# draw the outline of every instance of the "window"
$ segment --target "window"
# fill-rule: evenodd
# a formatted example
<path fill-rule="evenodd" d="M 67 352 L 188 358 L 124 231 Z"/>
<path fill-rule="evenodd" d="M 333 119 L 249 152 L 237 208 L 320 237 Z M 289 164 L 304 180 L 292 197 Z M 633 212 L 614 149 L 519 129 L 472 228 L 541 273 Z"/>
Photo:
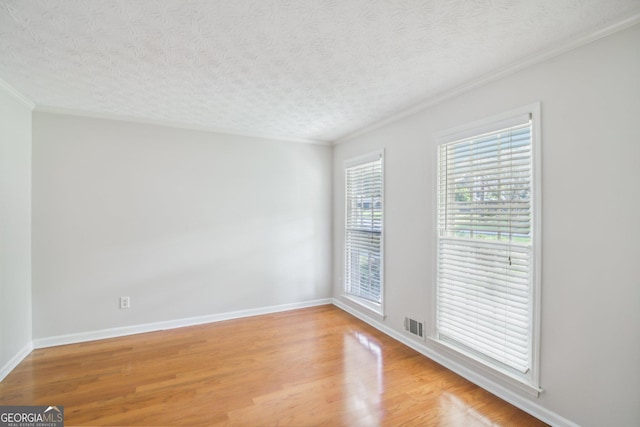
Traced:
<path fill-rule="evenodd" d="M 383 278 L 382 250 L 383 238 L 383 160 L 382 151 L 374 154 L 347 161 L 345 171 L 345 199 L 345 292 L 347 296 L 368 307 L 380 313 L 382 312 Z"/>
<path fill-rule="evenodd" d="M 484 123 L 482 128 L 442 138 L 438 146 L 437 185 L 437 258 L 435 339 L 522 382 L 537 387 L 537 350 L 539 235 L 537 208 L 538 197 L 537 148 L 537 132 L 533 121 L 537 120 L 539 107 L 535 105 L 512 117 Z"/>

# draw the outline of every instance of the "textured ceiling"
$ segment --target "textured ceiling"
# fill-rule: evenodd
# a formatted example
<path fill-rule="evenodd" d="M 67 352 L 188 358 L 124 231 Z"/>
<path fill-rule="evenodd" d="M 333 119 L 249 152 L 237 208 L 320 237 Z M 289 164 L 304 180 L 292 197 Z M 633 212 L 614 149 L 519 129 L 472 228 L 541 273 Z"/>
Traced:
<path fill-rule="evenodd" d="M 40 107 L 110 116 L 114 115 L 138 120 L 164 122 L 243 134 L 330 142 L 372 125 L 385 118 L 526 58 L 638 13 L 640 0 L 239 0 L 231 1 L 77 0 L 0 0 L 0 78 Z"/>

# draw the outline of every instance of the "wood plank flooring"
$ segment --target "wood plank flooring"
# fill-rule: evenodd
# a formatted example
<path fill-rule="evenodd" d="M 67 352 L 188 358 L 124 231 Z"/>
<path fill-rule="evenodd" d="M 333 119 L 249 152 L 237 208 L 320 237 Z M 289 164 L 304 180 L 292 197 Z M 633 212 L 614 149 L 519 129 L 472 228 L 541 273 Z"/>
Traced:
<path fill-rule="evenodd" d="M 130 426 L 524 426 L 541 426 L 545 424 L 460 377 L 334 306 L 327 305 L 300 310 L 92 342 L 35 350 L 0 384 L 0 405 L 64 405 L 66 426 L 95 425 Z"/>

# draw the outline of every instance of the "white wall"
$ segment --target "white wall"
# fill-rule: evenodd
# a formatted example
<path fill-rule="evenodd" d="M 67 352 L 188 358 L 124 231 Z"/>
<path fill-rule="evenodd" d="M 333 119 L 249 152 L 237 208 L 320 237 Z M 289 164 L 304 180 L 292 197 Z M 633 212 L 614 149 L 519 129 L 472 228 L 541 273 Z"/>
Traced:
<path fill-rule="evenodd" d="M 0 380 L 29 352 L 31 343 L 31 209 L 31 108 L 0 86 Z"/>
<path fill-rule="evenodd" d="M 535 407 L 541 415 L 547 411 L 584 426 L 636 426 L 640 424 L 640 144 L 640 26 L 636 26 L 476 89 L 336 146 L 334 156 L 334 295 L 343 301 L 340 279 L 343 262 L 343 161 L 347 158 L 385 147 L 385 247 L 386 318 L 381 325 L 404 335 L 402 321 L 406 314 L 427 320 L 428 331 L 431 307 L 430 288 L 433 284 L 434 198 L 435 133 L 537 101 L 542 103 L 542 219 L 543 223 L 541 369 L 542 394 L 537 398 L 512 390 L 511 396 Z M 430 342 L 416 344 L 437 352 Z"/>
<path fill-rule="evenodd" d="M 33 129 L 33 340 L 107 329 L 311 301 L 331 297 L 331 147 L 259 139 L 99 119 L 34 112 Z M 131 309 L 120 311 L 117 300 L 122 296 L 131 296 Z"/>

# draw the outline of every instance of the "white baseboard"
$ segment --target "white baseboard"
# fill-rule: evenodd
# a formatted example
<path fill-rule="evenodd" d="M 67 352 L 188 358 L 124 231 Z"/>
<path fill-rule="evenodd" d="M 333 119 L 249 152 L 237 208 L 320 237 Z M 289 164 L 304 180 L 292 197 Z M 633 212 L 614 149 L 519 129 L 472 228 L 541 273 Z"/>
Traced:
<path fill-rule="evenodd" d="M 33 348 L 37 349 L 61 345 L 71 344 L 143 333 L 172 329 L 247 317 L 286 311 L 322 305 L 332 304 L 332 300 L 329 298 L 279 305 L 217 314 L 172 320 L 145 324 L 106 329 L 94 331 L 70 334 L 44 338 L 38 338 L 33 341 Z"/>
<path fill-rule="evenodd" d="M 365 314 L 335 298 L 328 298 L 302 302 L 210 315 L 108 329 L 36 339 L 27 345 L 0 369 L 0 382 L 34 349 L 96 340 L 197 325 L 298 309 L 323 305 L 332 304 L 367 323 L 389 336 L 397 340 L 481 387 L 548 424 L 559 427 L 579 427 L 579 425 L 525 398 L 503 386 L 483 376 L 463 365 L 389 327 L 380 321 Z"/>
<path fill-rule="evenodd" d="M 422 354 L 432 360 L 506 401 L 548 424 L 558 427 L 580 427 L 579 425 L 540 405 L 524 397 L 502 385 L 455 361 L 420 342 L 414 340 L 391 328 L 380 321 L 335 298 L 331 302 L 339 308 L 367 323 L 382 332 Z"/>
<path fill-rule="evenodd" d="M 33 349 L 33 345 L 32 342 L 28 342 L 27 344 L 3 366 L 0 369 L 0 382 L 3 381 L 6 376 L 26 357 L 30 354 Z"/>

